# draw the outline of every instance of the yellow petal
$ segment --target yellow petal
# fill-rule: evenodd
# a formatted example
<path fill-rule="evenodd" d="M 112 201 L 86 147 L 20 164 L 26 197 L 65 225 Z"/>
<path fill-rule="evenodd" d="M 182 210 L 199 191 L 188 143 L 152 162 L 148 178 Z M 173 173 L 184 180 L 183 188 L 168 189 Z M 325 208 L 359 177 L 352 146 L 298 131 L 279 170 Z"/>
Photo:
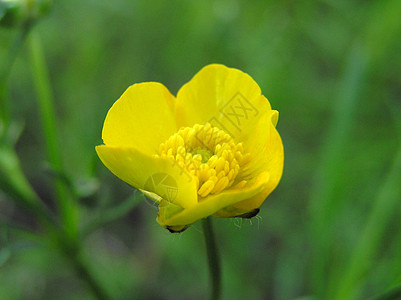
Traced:
<path fill-rule="evenodd" d="M 239 70 L 216 64 L 212 64 L 205 67 L 201 70 L 186 84 L 179 90 L 176 101 L 176 112 L 177 124 L 180 126 L 192 126 L 195 124 L 204 124 L 208 122 L 213 126 L 220 128 L 232 136 L 236 142 L 244 141 L 249 133 L 253 131 L 260 117 L 266 112 L 271 110 L 270 104 L 266 98 L 262 96 L 260 88 L 256 82 L 247 74 Z"/>
<path fill-rule="evenodd" d="M 235 208 L 250 211 L 261 206 L 266 198 L 277 186 L 282 176 L 284 160 L 284 151 L 282 142 L 280 136 L 275 127 L 278 119 L 278 111 L 272 111 L 264 115 L 260 120 L 254 132 L 245 145 L 245 151 L 250 153 L 251 156 L 249 164 L 244 172 L 247 174 L 254 174 L 261 171 L 268 172 L 270 176 L 269 180 L 265 185 L 261 193 L 254 196 L 246 200 L 233 205 Z"/>
<path fill-rule="evenodd" d="M 106 117 L 103 129 L 102 136 L 105 145 L 112 146 L 134 147 L 145 153 L 155 153 L 161 143 L 170 137 L 176 130 L 176 125 L 173 112 L 174 102 L 174 98 L 165 86 L 159 83 L 151 82 L 146 83 L 141 83 L 130 86 L 119 99 L 114 104 L 109 111 Z"/>
<path fill-rule="evenodd" d="M 179 166 L 169 160 L 155 157 L 145 154 L 134 148 L 112 147 L 106 145 L 96 146 L 97 154 L 108 169 L 119 178 L 136 188 L 153 193 L 170 202 L 185 208 L 191 207 L 197 203 L 197 197 L 196 182 L 190 174 Z M 152 197 L 153 200 L 158 201 L 156 197 Z"/>
<path fill-rule="evenodd" d="M 223 208 L 252 197 L 261 192 L 266 184 L 269 180 L 269 174 L 265 172 L 261 174 L 248 185 L 239 189 L 232 189 L 221 192 L 221 193 L 209 196 L 194 206 L 185 209 L 177 213 L 169 218 L 165 218 L 166 214 L 165 210 L 168 209 L 168 206 L 159 207 L 158 221 L 163 227 L 172 226 L 182 226 L 191 224 L 198 220 L 212 215 Z"/>

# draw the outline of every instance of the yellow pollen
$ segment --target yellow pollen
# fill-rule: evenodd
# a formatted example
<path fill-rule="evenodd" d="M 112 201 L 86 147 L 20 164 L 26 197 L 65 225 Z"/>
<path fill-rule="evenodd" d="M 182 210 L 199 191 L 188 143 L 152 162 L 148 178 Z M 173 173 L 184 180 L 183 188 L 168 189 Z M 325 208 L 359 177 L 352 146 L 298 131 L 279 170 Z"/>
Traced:
<path fill-rule="evenodd" d="M 212 127 L 208 122 L 204 125 L 197 124 L 192 127 L 186 127 L 182 128 L 159 146 L 159 150 L 156 156 L 171 159 L 180 167 L 184 169 L 194 176 L 197 183 L 198 191 L 198 195 L 203 198 L 211 194 L 215 194 L 219 193 L 225 189 L 231 187 L 234 182 L 242 164 L 247 160 L 248 155 L 243 155 L 243 147 L 242 143 L 235 143 L 230 135 L 216 127 Z"/>

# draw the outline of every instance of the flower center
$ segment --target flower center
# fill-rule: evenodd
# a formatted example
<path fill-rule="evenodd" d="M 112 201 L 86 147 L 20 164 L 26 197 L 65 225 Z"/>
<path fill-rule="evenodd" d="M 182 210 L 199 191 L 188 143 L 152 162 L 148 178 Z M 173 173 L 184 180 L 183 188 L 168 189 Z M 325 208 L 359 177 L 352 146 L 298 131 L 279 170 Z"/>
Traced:
<path fill-rule="evenodd" d="M 244 162 L 244 157 L 249 155 L 243 155 L 243 147 L 242 143 L 235 143 L 230 135 L 216 127 L 212 127 L 208 122 L 204 125 L 197 124 L 192 127 L 186 127 L 182 128 L 160 145 L 158 156 L 165 158 L 167 157 L 176 162 L 178 166 L 186 170 L 193 175 L 197 181 L 198 195 L 202 197 L 206 197 L 210 194 L 216 194 L 232 185 L 240 169 L 240 165 Z"/>
<path fill-rule="evenodd" d="M 213 156 L 213 153 L 211 151 L 204 149 L 200 148 L 196 148 L 198 149 L 195 149 L 191 152 L 192 156 L 197 155 L 197 154 L 201 155 L 202 160 L 200 161 L 203 163 L 207 163 L 209 159 Z"/>

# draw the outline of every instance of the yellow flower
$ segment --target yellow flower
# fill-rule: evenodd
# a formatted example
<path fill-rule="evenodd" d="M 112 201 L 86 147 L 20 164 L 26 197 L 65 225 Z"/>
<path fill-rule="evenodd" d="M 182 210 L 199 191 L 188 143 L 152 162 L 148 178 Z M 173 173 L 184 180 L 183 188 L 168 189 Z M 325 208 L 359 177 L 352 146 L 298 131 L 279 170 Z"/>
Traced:
<path fill-rule="evenodd" d="M 130 86 L 114 104 L 106 116 L 102 133 L 104 145 L 96 146 L 97 154 L 107 168 L 119 178 L 138 189 L 158 204 L 159 209 L 157 220 L 159 224 L 173 232 L 180 232 L 196 221 L 211 215 L 218 217 L 252 217 L 259 212 L 259 208 L 269 194 L 275 189 L 282 175 L 284 155 L 282 141 L 275 127 L 278 120 L 278 111 L 272 110 L 268 100 L 263 96 L 257 83 L 248 75 L 239 70 L 216 64 L 205 67 L 180 89 L 176 98 L 162 84 L 154 82 L 141 83 Z"/>

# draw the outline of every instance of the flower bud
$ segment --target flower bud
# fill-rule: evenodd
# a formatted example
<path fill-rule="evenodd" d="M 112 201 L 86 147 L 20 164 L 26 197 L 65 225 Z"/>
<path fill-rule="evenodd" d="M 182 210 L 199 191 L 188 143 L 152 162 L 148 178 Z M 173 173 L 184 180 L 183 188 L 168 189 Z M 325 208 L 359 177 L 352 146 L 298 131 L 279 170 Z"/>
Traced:
<path fill-rule="evenodd" d="M 52 0 L 0 0 L 0 26 L 11 28 L 34 21 L 41 18 L 47 15 L 50 10 L 52 4 Z"/>

